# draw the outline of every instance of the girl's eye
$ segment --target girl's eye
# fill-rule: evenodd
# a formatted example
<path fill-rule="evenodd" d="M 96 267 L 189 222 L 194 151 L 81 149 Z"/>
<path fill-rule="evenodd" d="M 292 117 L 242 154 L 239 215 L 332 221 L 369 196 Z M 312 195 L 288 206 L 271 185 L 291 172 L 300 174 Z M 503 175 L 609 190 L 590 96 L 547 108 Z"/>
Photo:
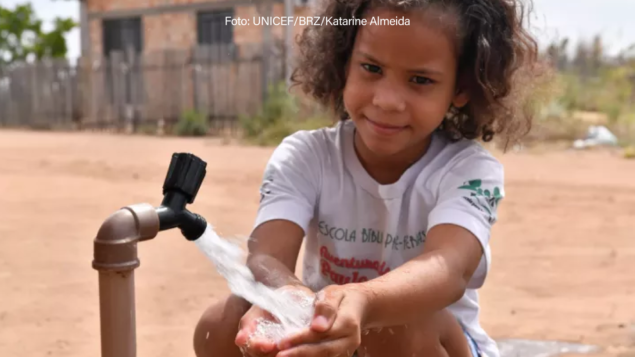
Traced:
<path fill-rule="evenodd" d="M 370 64 L 362 64 L 362 67 L 368 71 L 374 73 L 379 73 L 381 69 L 378 66 Z"/>
<path fill-rule="evenodd" d="M 419 76 L 415 76 L 413 79 L 413 81 L 417 84 L 421 84 L 425 85 L 426 84 L 430 84 L 434 82 L 431 79 L 424 77 Z"/>

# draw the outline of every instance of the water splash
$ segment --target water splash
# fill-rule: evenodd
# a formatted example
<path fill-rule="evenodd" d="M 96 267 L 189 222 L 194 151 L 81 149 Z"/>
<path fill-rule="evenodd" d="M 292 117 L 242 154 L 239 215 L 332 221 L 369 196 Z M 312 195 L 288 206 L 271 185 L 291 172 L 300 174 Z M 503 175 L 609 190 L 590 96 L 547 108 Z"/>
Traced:
<path fill-rule="evenodd" d="M 267 338 L 277 342 L 284 337 L 309 326 L 313 313 L 313 299 L 296 291 L 277 291 L 255 280 L 252 272 L 245 264 L 247 253 L 239 246 L 240 242 L 236 240 L 221 239 L 209 223 L 205 233 L 195 242 L 197 246 L 213 263 L 217 270 L 226 280 L 231 291 L 234 295 L 239 296 L 268 312 L 275 317 L 277 321 L 260 320 L 255 335 Z"/>

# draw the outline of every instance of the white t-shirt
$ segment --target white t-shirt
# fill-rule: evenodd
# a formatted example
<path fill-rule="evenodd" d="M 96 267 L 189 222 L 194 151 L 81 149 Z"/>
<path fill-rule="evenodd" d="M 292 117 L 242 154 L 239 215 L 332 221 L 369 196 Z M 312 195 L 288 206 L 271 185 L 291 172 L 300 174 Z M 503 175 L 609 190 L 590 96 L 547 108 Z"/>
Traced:
<path fill-rule="evenodd" d="M 484 356 L 498 357 L 499 353 L 495 343 L 480 326 L 477 288 L 482 287 L 490 265 L 490 228 L 495 221 L 498 202 L 503 196 L 503 166 L 477 142 L 468 140 L 452 143 L 436 133 L 426 154 L 403 174 L 399 181 L 388 185 L 380 185 L 368 174 L 359 161 L 353 145 L 355 126 L 352 121 L 345 121 L 332 128 L 298 132 L 288 137 L 276 148 L 266 168 L 261 189 L 261 200 L 255 226 L 274 219 L 290 220 L 303 228 L 306 235 L 302 282 L 316 291 L 328 285 L 370 280 L 396 268 L 422 253 L 427 232 L 437 224 L 454 224 L 466 228 L 478 238 L 485 252 L 464 296 L 449 308 L 477 342 Z"/>

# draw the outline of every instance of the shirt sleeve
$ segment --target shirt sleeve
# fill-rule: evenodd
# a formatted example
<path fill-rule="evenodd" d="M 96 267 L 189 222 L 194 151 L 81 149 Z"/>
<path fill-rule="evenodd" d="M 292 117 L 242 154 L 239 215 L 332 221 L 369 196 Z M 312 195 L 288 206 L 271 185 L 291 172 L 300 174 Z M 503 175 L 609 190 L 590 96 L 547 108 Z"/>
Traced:
<path fill-rule="evenodd" d="M 282 142 L 274 151 L 267 164 L 260 188 L 260 203 L 254 228 L 268 221 L 280 219 L 290 221 L 301 227 L 306 234 L 310 223 L 313 218 L 319 192 L 318 188 L 321 181 L 320 170 L 319 150 L 312 149 L 312 138 L 310 132 L 302 131 L 285 138 Z"/>
<path fill-rule="evenodd" d="M 477 269 L 467 287 L 475 290 L 483 285 L 491 263 L 491 254 L 489 244 L 492 227 L 497 220 L 498 206 L 504 195 L 504 171 L 502 165 L 493 157 L 484 151 L 478 150 L 456 161 L 440 180 L 437 203 L 430 213 L 428 220 L 428 230 L 439 224 L 452 224 L 460 226 L 470 231 L 479 241 L 483 249 L 484 254 Z"/>

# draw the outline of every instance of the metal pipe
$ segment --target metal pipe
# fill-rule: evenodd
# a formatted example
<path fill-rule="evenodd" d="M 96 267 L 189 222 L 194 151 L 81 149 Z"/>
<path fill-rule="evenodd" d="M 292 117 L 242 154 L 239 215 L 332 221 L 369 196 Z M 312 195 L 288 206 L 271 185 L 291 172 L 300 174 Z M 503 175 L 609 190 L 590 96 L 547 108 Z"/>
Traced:
<path fill-rule="evenodd" d="M 106 357 L 136 357 L 136 331 L 135 294 L 134 269 L 126 272 L 102 271 L 99 272 L 99 283 L 101 327 L 101 356 Z"/>
<path fill-rule="evenodd" d="M 92 264 L 93 268 L 99 271 L 99 290 L 101 341 L 101 357 L 136 357 L 136 327 L 134 270 L 140 266 L 137 254 L 137 242 L 154 238 L 158 234 L 160 225 L 158 215 L 154 207 L 149 204 L 139 204 L 123 208 L 113 214 L 105 220 L 100 228 L 94 241 L 94 259 Z"/>
<path fill-rule="evenodd" d="M 99 271 L 99 291 L 101 342 L 102 357 L 136 357 L 136 323 L 134 270 L 140 266 L 137 254 L 137 243 L 157 237 L 158 232 L 178 227 L 186 239 L 194 242 L 206 231 L 207 223 L 203 217 L 187 210 L 185 205 L 193 203 L 206 173 L 206 163 L 194 155 L 181 153 L 175 153 L 172 157 L 163 187 L 164 198 L 161 205 L 157 208 L 145 203 L 125 207 L 112 214 L 102 224 L 94 241 L 94 258 L 92 264 L 93 268 Z"/>

